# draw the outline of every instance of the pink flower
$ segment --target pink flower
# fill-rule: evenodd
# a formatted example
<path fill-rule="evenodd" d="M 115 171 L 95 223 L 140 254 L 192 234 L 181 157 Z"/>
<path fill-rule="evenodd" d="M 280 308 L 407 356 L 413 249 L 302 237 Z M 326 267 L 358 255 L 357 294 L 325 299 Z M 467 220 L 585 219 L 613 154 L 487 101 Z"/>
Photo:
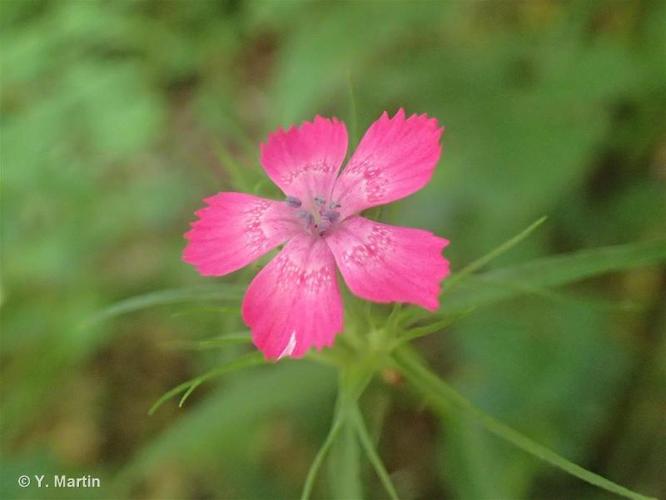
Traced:
<path fill-rule="evenodd" d="M 345 124 L 335 119 L 317 118 L 285 131 L 279 128 L 261 147 L 261 162 L 267 174 L 286 195 L 286 201 L 276 201 L 242 193 L 224 192 L 205 199 L 208 206 L 195 213 L 199 217 L 185 236 L 189 241 L 182 258 L 205 276 L 221 276 L 240 269 L 278 246 L 284 244 L 278 255 L 263 268 L 250 284 L 242 305 L 243 319 L 251 330 L 254 343 L 270 360 L 286 356 L 301 357 L 313 346 L 318 349 L 331 345 L 343 328 L 343 309 L 336 274 L 336 265 L 350 290 L 359 297 L 379 303 L 398 302 L 415 304 L 432 311 L 438 308 L 441 281 L 449 274 L 448 262 L 441 254 L 448 241 L 424 230 L 392 226 L 372 221 L 358 214 L 365 209 L 403 198 L 419 190 L 429 182 L 441 152 L 440 140 L 443 130 L 434 119 L 424 115 L 406 117 L 402 109 L 390 119 L 386 112 L 368 129 L 344 170 L 338 175 L 347 150 L 348 140 Z"/>

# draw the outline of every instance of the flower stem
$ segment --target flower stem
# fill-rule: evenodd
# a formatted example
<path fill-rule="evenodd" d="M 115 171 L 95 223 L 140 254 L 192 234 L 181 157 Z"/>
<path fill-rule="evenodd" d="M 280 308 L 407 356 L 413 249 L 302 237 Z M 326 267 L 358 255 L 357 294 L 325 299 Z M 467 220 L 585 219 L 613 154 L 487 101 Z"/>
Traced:
<path fill-rule="evenodd" d="M 332 425 L 323 443 L 311 465 L 307 475 L 301 496 L 301 500 L 307 500 L 309 499 L 319 470 L 327 454 L 334 443 L 344 423 L 344 414 L 338 409 Z"/>
<path fill-rule="evenodd" d="M 317 475 L 322 464 L 344 425 L 349 422 L 353 411 L 357 406 L 357 402 L 371 380 L 375 372 L 375 360 L 369 362 L 350 365 L 340 369 L 339 386 L 334 419 L 330 429 L 308 472 L 301 496 L 301 500 L 309 500 Z"/>
<path fill-rule="evenodd" d="M 367 455 L 369 460 L 373 466 L 391 500 L 399 500 L 399 496 L 381 459 L 375 448 L 359 409 L 356 405 L 351 412 L 351 418 L 356 429 L 360 441 Z"/>

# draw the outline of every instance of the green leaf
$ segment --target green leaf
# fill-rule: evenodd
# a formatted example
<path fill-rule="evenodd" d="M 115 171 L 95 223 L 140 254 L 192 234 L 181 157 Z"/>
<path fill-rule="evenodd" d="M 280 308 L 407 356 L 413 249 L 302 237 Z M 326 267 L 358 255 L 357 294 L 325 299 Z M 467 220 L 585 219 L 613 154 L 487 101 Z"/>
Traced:
<path fill-rule="evenodd" d="M 206 301 L 212 300 L 216 301 L 235 300 L 241 300 L 244 291 L 242 287 L 234 284 L 226 284 L 222 285 L 190 287 L 164 290 L 149 293 L 132 297 L 113 304 L 101 310 L 84 322 L 83 327 L 88 327 L 111 318 L 155 306 L 187 302 Z"/>
<path fill-rule="evenodd" d="M 163 471 L 165 463 L 180 463 L 182 473 L 190 475 L 205 467 L 214 469 L 225 468 L 225 484 L 239 489 L 239 498 L 284 498 L 288 496 L 270 491 L 271 482 L 262 469 L 261 490 L 267 484 L 270 490 L 262 495 L 254 495 L 243 489 L 244 475 L 260 466 L 247 456 L 249 436 L 254 436 L 274 421 L 274 415 L 291 415 L 296 420 L 318 419 L 317 411 L 327 406 L 336 386 L 334 371 L 310 362 L 282 362 L 275 364 L 264 364 L 251 371 L 229 374 L 229 379 L 216 387 L 198 404 L 182 414 L 145 445 L 135 451 L 135 455 L 125 462 L 113 479 L 115 494 L 109 498 L 129 498 L 136 485 Z M 187 457 L 188 461 L 182 462 L 182 457 Z M 257 484 L 245 484 L 248 488 Z"/>
<path fill-rule="evenodd" d="M 165 344 L 169 347 L 178 349 L 203 350 L 231 345 L 242 344 L 251 342 L 251 337 L 249 332 L 240 332 L 236 333 L 231 333 L 201 340 L 176 340 Z"/>
<path fill-rule="evenodd" d="M 548 217 L 544 216 L 539 219 L 515 236 L 500 245 L 485 255 L 468 265 L 460 271 L 452 275 L 449 279 L 444 282 L 443 291 L 449 290 L 457 283 L 464 278 L 480 269 L 499 256 L 508 251 L 525 239 L 535 230 L 545 222 Z"/>
<path fill-rule="evenodd" d="M 561 286 L 605 273 L 658 263 L 666 261 L 666 239 L 660 239 L 651 241 L 584 250 L 568 254 L 542 258 L 523 264 L 491 271 L 475 276 L 467 276 L 456 289 L 442 296 L 442 306 L 437 314 L 447 314 L 460 313 L 472 308 L 490 304 L 524 294 L 539 293 L 548 288 Z"/>
<path fill-rule="evenodd" d="M 398 336 L 397 343 L 400 344 L 440 331 L 456 322 L 458 320 L 470 314 L 475 309 L 471 308 L 456 314 L 448 315 L 444 318 L 425 325 L 412 328 L 406 330 Z"/>
<path fill-rule="evenodd" d="M 196 306 L 188 307 L 173 313 L 169 316 L 172 318 L 177 318 L 186 316 L 191 315 L 199 315 L 203 313 L 208 313 L 216 315 L 222 314 L 224 313 L 237 311 L 238 309 L 236 305 L 230 306 Z"/>
<path fill-rule="evenodd" d="M 632 491 L 571 462 L 549 449 L 537 443 L 482 411 L 429 370 L 421 359 L 413 350 L 402 349 L 395 352 L 394 359 L 396 366 L 411 384 L 416 389 L 428 400 L 436 411 L 445 416 L 450 410 L 456 410 L 476 420 L 492 433 L 530 454 L 582 480 L 606 490 L 624 497 L 636 500 L 644 500 L 650 498 Z"/>
<path fill-rule="evenodd" d="M 543 258 L 532 262 L 506 269 L 497 270 L 487 274 L 486 278 L 496 280 L 514 280 L 535 286 L 544 287 L 558 286 L 597 275 L 650 264 L 666 262 L 666 239 L 655 240 L 583 250 L 569 254 Z"/>
<path fill-rule="evenodd" d="M 170 390 L 158 399 L 153 405 L 148 412 L 150 416 L 166 401 L 179 394 L 185 392 L 179 403 L 179 407 L 183 405 L 185 401 L 198 386 L 212 378 L 247 367 L 259 365 L 265 362 L 262 354 L 258 352 L 252 352 L 238 358 L 226 364 L 211 370 L 179 385 Z"/>
<path fill-rule="evenodd" d="M 343 413 L 337 410 L 332 425 L 323 443 L 315 457 L 308 471 L 301 496 L 301 500 L 309 500 L 318 472 L 325 458 L 335 441 L 343 426 L 345 419 Z"/>
<path fill-rule="evenodd" d="M 391 500 L 399 500 L 399 497 L 387 471 L 374 445 L 359 409 L 357 405 L 350 413 L 352 422 L 354 423 L 360 441 L 364 449 L 369 460 L 373 466 L 388 495 Z"/>

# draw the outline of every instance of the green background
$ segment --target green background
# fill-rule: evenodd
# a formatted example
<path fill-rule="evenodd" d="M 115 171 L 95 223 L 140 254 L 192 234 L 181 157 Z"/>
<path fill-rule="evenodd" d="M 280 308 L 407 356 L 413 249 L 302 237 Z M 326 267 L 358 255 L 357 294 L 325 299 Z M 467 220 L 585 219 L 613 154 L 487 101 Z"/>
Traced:
<path fill-rule="evenodd" d="M 166 390 L 246 349 L 185 350 L 179 343 L 241 329 L 237 302 L 224 308 L 214 300 L 158 306 L 102 322 L 88 321 L 96 312 L 121 299 L 155 290 L 224 282 L 246 284 L 257 267 L 217 280 L 202 278 L 180 260 L 184 234 L 202 198 L 224 189 L 271 190 L 258 165 L 258 145 L 271 130 L 320 115 L 341 117 L 357 138 L 384 110 L 428 113 L 447 126 L 442 157 L 432 182 L 420 192 L 383 210 L 385 221 L 429 229 L 452 241 L 446 253 L 456 271 L 545 214 L 549 221 L 526 241 L 491 265 L 499 266 L 549 254 L 650 239 L 666 234 L 666 3 L 662 1 L 340 2 L 240 1 L 147 1 L 129 2 L 0 0 L 2 224 L 2 396 L 0 494 L 2 498 L 294 499 L 331 420 L 336 373 L 307 361 L 265 366 L 201 386 L 181 410 L 171 401 L 149 418 L 147 410 Z M 663 265 L 609 275 L 546 295 L 521 297 L 472 313 L 449 329 L 418 342 L 439 373 L 488 412 L 584 466 L 645 494 L 658 495 L 666 458 L 663 441 L 666 275 Z M 609 498 L 605 493 L 535 461 L 461 418 L 438 419 L 388 375 L 386 383 L 377 382 L 364 404 L 370 427 L 381 431 L 378 447 L 401 495 L 406 499 Z M 19 489 L 17 476 L 53 473 L 101 477 L 101 490 Z M 316 496 L 346 498 L 334 474 L 322 474 Z M 385 498 L 368 465 L 361 463 L 365 497 Z M 354 452 L 333 457 L 353 465 Z"/>

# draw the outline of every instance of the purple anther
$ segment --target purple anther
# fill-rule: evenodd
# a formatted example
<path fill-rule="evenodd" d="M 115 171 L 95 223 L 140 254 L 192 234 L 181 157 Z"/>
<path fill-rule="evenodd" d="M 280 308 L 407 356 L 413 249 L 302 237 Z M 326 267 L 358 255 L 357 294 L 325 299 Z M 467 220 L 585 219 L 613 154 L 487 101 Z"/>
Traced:
<path fill-rule="evenodd" d="M 302 202 L 297 198 L 292 196 L 287 196 L 286 201 L 287 205 L 293 208 L 297 208 L 301 206 Z"/>
<path fill-rule="evenodd" d="M 336 222 L 339 218 L 340 217 L 340 213 L 336 211 L 331 210 L 327 210 L 323 215 L 323 218 L 327 219 L 328 221 L 332 223 Z"/>
<path fill-rule="evenodd" d="M 315 220 L 313 214 L 306 210 L 302 209 L 297 211 L 296 215 L 305 222 L 306 227 L 312 226 L 314 224 Z"/>

